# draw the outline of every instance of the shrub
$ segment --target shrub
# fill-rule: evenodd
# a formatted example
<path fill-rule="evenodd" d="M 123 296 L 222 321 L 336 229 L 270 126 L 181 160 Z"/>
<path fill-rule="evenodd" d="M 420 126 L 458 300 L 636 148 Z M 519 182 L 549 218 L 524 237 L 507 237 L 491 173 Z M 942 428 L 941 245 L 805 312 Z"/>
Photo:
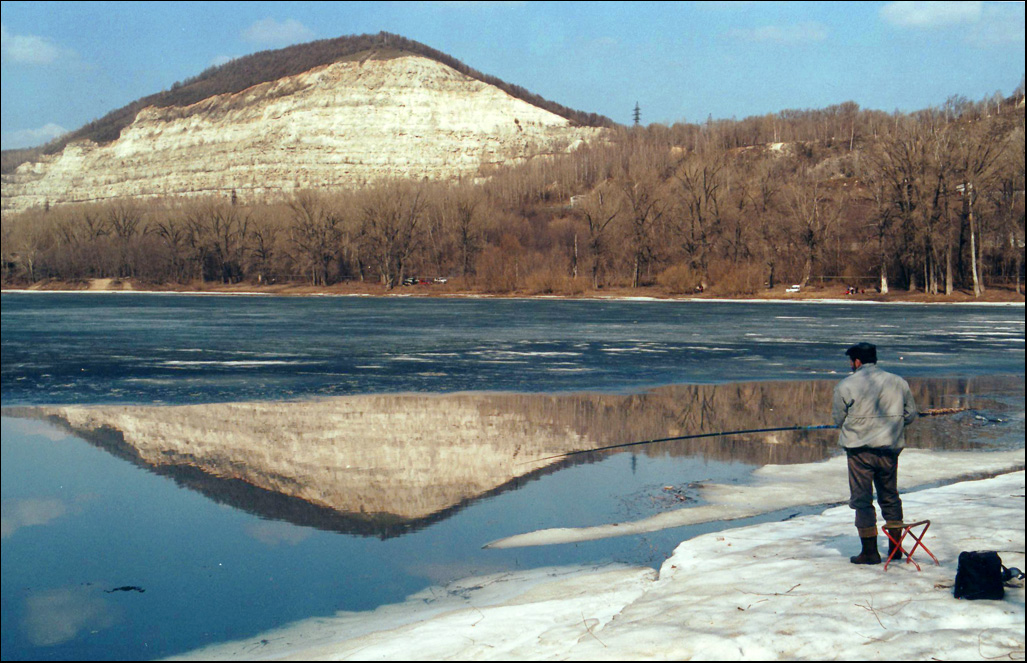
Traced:
<path fill-rule="evenodd" d="M 519 278 L 518 261 L 517 256 L 505 251 L 501 247 L 489 246 L 478 257 L 476 263 L 476 282 L 483 291 L 489 293 L 508 293 L 516 291 Z"/>
<path fill-rule="evenodd" d="M 766 276 L 761 266 L 750 264 L 725 264 L 711 274 L 711 291 L 717 294 L 734 296 L 743 295 L 755 295 L 765 289 Z"/>
<path fill-rule="evenodd" d="M 573 296 L 583 294 L 585 290 L 586 280 L 582 278 L 575 278 L 558 269 L 550 268 L 540 268 L 529 274 L 525 280 L 525 288 L 528 294 L 541 295 Z"/>
<path fill-rule="evenodd" d="M 669 294 L 673 295 L 694 293 L 697 287 L 701 284 L 702 280 L 697 271 L 686 265 L 682 264 L 676 264 L 662 271 L 657 278 L 657 283 Z"/>

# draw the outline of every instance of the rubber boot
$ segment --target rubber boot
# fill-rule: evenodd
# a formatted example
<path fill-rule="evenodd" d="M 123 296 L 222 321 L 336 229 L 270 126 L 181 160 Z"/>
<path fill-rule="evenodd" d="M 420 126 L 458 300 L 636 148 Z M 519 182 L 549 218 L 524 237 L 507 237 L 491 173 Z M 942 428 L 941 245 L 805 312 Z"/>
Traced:
<path fill-rule="evenodd" d="M 890 528 L 885 528 L 889 538 L 889 558 L 895 561 L 901 561 L 906 554 L 896 542 L 897 540 L 898 542 L 903 531 L 899 528 L 894 529 Z M 896 553 L 895 551 L 896 547 L 900 549 Z"/>
<path fill-rule="evenodd" d="M 854 564 L 867 565 L 871 565 L 880 564 L 882 560 L 877 548 L 877 536 L 870 537 L 861 537 L 862 551 L 859 555 L 850 557 L 850 562 Z"/>

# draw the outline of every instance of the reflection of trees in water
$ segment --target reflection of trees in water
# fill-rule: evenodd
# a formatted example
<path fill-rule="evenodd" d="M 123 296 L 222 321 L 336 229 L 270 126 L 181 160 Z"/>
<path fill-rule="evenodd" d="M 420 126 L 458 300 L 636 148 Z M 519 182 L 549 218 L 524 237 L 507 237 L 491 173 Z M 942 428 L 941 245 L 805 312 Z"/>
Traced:
<path fill-rule="evenodd" d="M 399 535 L 447 517 L 476 500 L 511 489 L 572 463 L 591 461 L 596 454 L 555 463 L 537 461 L 553 455 L 612 444 L 673 436 L 829 423 L 831 397 L 836 381 L 818 381 L 669 386 L 634 395 L 596 394 L 514 394 L 380 395 L 285 403 L 243 403 L 164 407 L 32 408 L 11 414 L 49 417 L 104 449 L 215 499 L 263 516 L 330 530 L 387 537 Z M 794 431 L 674 441 L 630 449 L 654 457 L 700 456 L 712 460 L 762 465 L 814 462 L 837 452 L 835 431 Z M 1023 395 L 1023 377 L 909 380 L 920 409 L 980 405 L 982 395 L 1013 391 Z M 923 419 L 908 431 L 908 446 L 935 449 L 970 449 L 978 445 L 970 431 L 976 420 L 970 414 Z"/>
<path fill-rule="evenodd" d="M 642 394 L 627 396 L 589 394 L 555 397 L 542 419 L 565 422 L 600 446 L 649 439 L 740 430 L 830 424 L 831 401 L 836 380 L 736 383 L 720 385 L 681 385 L 658 388 Z M 755 465 L 804 463 L 825 459 L 836 450 L 836 430 L 781 432 L 674 441 L 630 450 L 652 456 L 702 456 L 713 460 L 741 462 Z M 929 378 L 908 380 L 920 410 L 948 407 L 977 407 L 983 394 L 1011 391 L 1023 393 L 1023 378 L 992 376 L 973 378 Z M 973 419 L 963 415 L 923 418 L 907 430 L 907 447 L 940 450 L 972 449 L 978 445 L 967 433 Z"/>

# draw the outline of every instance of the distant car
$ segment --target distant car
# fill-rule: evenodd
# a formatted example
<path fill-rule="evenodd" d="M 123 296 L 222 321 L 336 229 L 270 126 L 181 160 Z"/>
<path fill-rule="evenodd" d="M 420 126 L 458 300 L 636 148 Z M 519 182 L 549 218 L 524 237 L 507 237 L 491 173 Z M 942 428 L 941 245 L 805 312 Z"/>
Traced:
<path fill-rule="evenodd" d="M 786 290 L 787 293 L 797 293 L 801 291 L 801 285 L 797 284 L 789 287 Z"/>

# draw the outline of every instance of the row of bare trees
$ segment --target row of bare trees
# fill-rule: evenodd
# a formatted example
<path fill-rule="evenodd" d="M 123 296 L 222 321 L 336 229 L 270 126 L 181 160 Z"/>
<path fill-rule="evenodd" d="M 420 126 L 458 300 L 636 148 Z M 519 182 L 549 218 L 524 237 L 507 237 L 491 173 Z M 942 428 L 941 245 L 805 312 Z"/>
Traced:
<path fill-rule="evenodd" d="M 930 293 L 950 293 L 959 285 L 969 286 L 978 297 L 984 290 L 985 262 L 1008 259 L 1016 261 L 1015 277 L 1021 279 L 1023 236 L 1024 140 L 1023 115 L 1010 132 L 1008 123 L 984 120 L 972 122 L 947 120 L 938 113 L 924 113 L 905 122 L 898 131 L 869 150 L 862 178 L 873 201 L 873 219 L 881 253 L 881 289 L 888 289 L 887 244 L 897 236 L 904 250 L 900 257 L 907 271 L 918 268 L 920 275 L 905 278 L 911 286 L 915 279 Z"/>
<path fill-rule="evenodd" d="M 280 203 L 247 205 L 213 198 L 165 206 L 127 202 L 106 205 L 72 206 L 3 217 L 3 282 L 33 282 L 45 279 L 75 280 L 99 278 L 136 279 L 156 283 L 216 282 L 220 283 L 302 281 L 318 287 L 349 279 L 378 281 L 391 289 L 411 273 L 464 274 L 473 271 L 478 251 L 484 247 L 485 202 L 479 189 L 395 180 L 361 192 L 332 194 L 303 191 Z"/>
<path fill-rule="evenodd" d="M 674 294 L 709 289 L 726 294 L 750 294 L 781 283 L 827 282 L 885 291 L 898 287 L 945 294 L 962 287 L 980 296 L 989 283 L 1022 283 L 1024 247 L 1024 108 L 986 114 L 980 105 L 950 107 L 885 118 L 851 105 L 829 108 L 809 120 L 824 123 L 822 141 L 733 145 L 746 121 L 733 128 L 714 123 L 626 129 L 562 158 L 540 160 L 490 173 L 484 183 L 388 181 L 357 191 L 304 191 L 277 201 L 246 200 L 245 194 L 217 199 L 64 207 L 4 216 L 2 228 L 3 283 L 126 277 L 154 283 L 303 283 L 325 287 L 341 281 L 362 281 L 394 288 L 410 277 L 448 277 L 466 290 L 574 293 L 608 287 L 659 287 Z"/>

